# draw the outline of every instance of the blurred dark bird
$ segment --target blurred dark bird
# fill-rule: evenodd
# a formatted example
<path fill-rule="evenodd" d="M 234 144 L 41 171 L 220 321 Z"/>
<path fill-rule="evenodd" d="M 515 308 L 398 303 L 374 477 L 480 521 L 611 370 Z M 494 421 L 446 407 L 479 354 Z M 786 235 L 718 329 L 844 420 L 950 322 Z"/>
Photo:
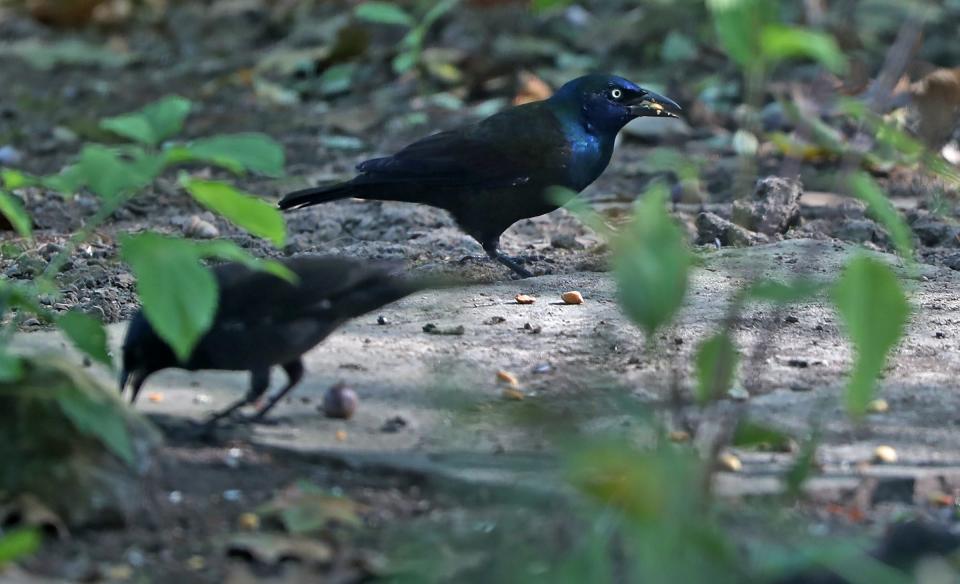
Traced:
<path fill-rule="evenodd" d="M 122 370 L 119 381 L 121 394 L 129 382 L 132 387 L 131 404 L 135 401 L 147 377 L 157 371 L 172 367 L 186 369 L 248 370 L 251 374 L 251 384 L 246 396 L 211 417 L 208 424 L 232 415 L 244 406 L 255 403 L 268 390 L 270 369 L 277 364 L 287 373 L 288 383 L 277 392 L 248 420 L 259 421 L 299 382 L 304 372 L 302 356 L 347 320 L 367 313 L 431 285 L 429 278 L 402 277 L 396 267 L 331 257 L 298 257 L 282 263 L 299 277 L 295 285 L 266 272 L 254 270 L 240 264 L 228 263 L 212 268 L 219 287 L 219 303 L 213 324 L 196 346 L 186 362 L 180 362 L 172 350 L 155 332 L 141 311 L 136 314 L 129 325 L 122 349 Z"/>
<path fill-rule="evenodd" d="M 501 234 L 517 221 L 555 211 L 560 205 L 546 190 L 553 185 L 579 192 L 589 185 L 608 167 L 617 133 L 633 118 L 648 116 L 677 117 L 682 108 L 673 101 L 617 76 L 594 74 L 570 81 L 548 99 L 513 107 L 474 124 L 428 136 L 387 157 L 368 160 L 356 166 L 360 174 L 348 181 L 289 193 L 278 203 L 281 209 L 294 209 L 348 197 L 429 204 L 447 210 L 464 231 L 476 239 L 490 258 L 505 265 L 523 278 L 532 274 L 520 265 L 521 260 L 502 255 L 498 248 Z"/>

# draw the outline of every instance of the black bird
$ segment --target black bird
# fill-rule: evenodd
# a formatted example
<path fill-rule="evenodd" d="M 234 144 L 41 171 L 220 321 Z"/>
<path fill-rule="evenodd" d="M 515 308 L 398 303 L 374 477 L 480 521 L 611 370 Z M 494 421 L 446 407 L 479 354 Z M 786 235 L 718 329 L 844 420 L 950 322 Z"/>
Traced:
<path fill-rule="evenodd" d="M 353 180 L 289 193 L 278 203 L 281 209 L 299 208 L 347 197 L 422 203 L 448 210 L 463 230 L 477 240 L 491 259 L 501 262 L 523 278 L 532 275 L 513 258 L 501 254 L 498 248 L 500 235 L 518 220 L 548 213 L 560 207 L 546 192 L 550 186 L 561 186 L 579 192 L 592 183 L 609 164 L 617 133 L 632 119 L 645 116 L 677 117 L 681 109 L 675 102 L 617 76 L 594 74 L 569 81 L 549 99 L 510 108 L 482 121 L 421 139 L 391 156 L 368 160 L 356 166 L 359 173 Z"/>
<path fill-rule="evenodd" d="M 254 270 L 237 263 L 223 264 L 212 268 L 219 287 L 219 303 L 213 324 L 193 350 L 187 362 L 180 362 L 172 350 L 155 332 L 141 311 L 136 314 L 129 325 L 122 349 L 122 370 L 119 381 L 121 394 L 129 382 L 132 386 L 131 403 L 135 401 L 145 380 L 154 372 L 171 367 L 187 369 L 249 370 L 252 382 L 246 396 L 211 417 L 208 425 L 234 413 L 243 406 L 256 402 L 267 391 L 271 366 L 280 365 L 285 371 L 289 381 L 249 420 L 260 421 L 300 380 L 304 372 L 301 356 L 320 342 L 347 320 L 367 313 L 431 285 L 427 278 L 401 277 L 394 266 L 366 264 L 348 259 L 325 257 L 299 257 L 282 262 L 298 277 L 298 283 L 293 284 L 270 273 Z"/>

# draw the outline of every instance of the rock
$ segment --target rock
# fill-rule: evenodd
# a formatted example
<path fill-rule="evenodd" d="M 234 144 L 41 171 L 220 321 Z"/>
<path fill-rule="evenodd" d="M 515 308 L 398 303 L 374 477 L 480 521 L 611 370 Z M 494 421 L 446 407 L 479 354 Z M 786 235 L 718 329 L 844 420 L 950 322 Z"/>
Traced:
<path fill-rule="evenodd" d="M 556 235 L 551 238 L 551 247 L 558 249 L 575 250 L 583 249 L 584 245 L 577 241 L 573 234 L 566 233 L 562 234 Z"/>
<path fill-rule="evenodd" d="M 794 180 L 772 176 L 758 180 L 753 193 L 749 199 L 735 201 L 733 207 L 733 222 L 750 230 L 769 235 L 782 234 L 800 223 L 801 214 L 799 201 L 802 195 L 802 186 L 799 180 Z"/>
<path fill-rule="evenodd" d="M 769 238 L 765 235 L 752 232 L 713 213 L 703 212 L 696 217 L 697 244 L 712 244 L 718 240 L 722 246 L 744 247 L 768 242 Z"/>
<path fill-rule="evenodd" d="M 873 242 L 879 239 L 879 229 L 876 223 L 869 219 L 848 219 L 842 223 L 834 230 L 833 235 L 838 238 L 847 241 L 858 243 Z"/>
<path fill-rule="evenodd" d="M 21 152 L 12 146 L 8 145 L 0 146 L 0 165 L 10 166 L 19 164 L 23 159 Z"/>
<path fill-rule="evenodd" d="M 957 236 L 960 230 L 941 219 L 928 213 L 923 213 L 917 215 L 913 222 L 911 223 L 911 227 L 923 245 L 928 246 L 935 246 L 943 244 L 957 244 Z"/>
<path fill-rule="evenodd" d="M 220 236 L 218 229 L 211 223 L 194 215 L 184 228 L 184 233 L 187 237 L 191 237 L 199 239 L 212 239 Z"/>

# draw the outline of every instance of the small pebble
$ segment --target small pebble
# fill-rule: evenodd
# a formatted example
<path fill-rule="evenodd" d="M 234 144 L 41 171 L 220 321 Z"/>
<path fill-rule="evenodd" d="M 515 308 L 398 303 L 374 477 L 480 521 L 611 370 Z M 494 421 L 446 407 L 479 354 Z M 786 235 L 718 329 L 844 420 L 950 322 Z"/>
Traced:
<path fill-rule="evenodd" d="M 584 301 L 582 294 L 578 291 L 570 291 L 564 292 L 561 296 L 561 298 L 565 304 L 572 305 L 578 305 L 583 303 Z"/>
<path fill-rule="evenodd" d="M 338 383 L 327 390 L 323 400 L 323 411 L 326 416 L 330 418 L 343 419 L 350 419 L 354 414 L 358 405 L 359 400 L 355 391 L 347 387 L 343 383 Z"/>
<path fill-rule="evenodd" d="M 213 224 L 194 215 L 185 227 L 184 232 L 186 236 L 201 239 L 213 239 L 219 237 L 219 231 Z"/>
<path fill-rule="evenodd" d="M 10 166 L 19 164 L 22 161 L 23 157 L 19 150 L 9 145 L 0 146 L 0 165 L 5 165 Z"/>
<path fill-rule="evenodd" d="M 382 315 L 378 315 L 377 320 L 377 324 L 383 326 L 381 325 L 386 325 L 390 322 Z"/>
<path fill-rule="evenodd" d="M 722 453 L 718 458 L 718 464 L 720 469 L 730 472 L 740 472 L 742 469 L 742 462 L 738 457 L 730 453 Z"/>
<path fill-rule="evenodd" d="M 741 387 L 732 387 L 727 393 L 730 398 L 736 401 L 745 401 L 749 399 L 750 395 L 748 391 Z"/>
<path fill-rule="evenodd" d="M 387 419 L 381 427 L 381 431 L 387 433 L 395 433 L 408 426 L 409 424 L 406 419 L 398 415 Z"/>
<path fill-rule="evenodd" d="M 886 464 L 891 464 L 897 462 L 898 458 L 897 452 L 893 447 L 886 445 L 880 445 L 875 448 L 873 456 L 873 461 L 877 463 Z"/>
<path fill-rule="evenodd" d="M 347 440 L 347 432 L 343 430 L 339 430 L 335 432 L 335 439 L 340 442 L 343 442 Z"/>
<path fill-rule="evenodd" d="M 242 500 L 242 492 L 237 489 L 229 489 L 224 491 L 222 495 L 224 500 L 231 502 L 236 502 Z"/>
<path fill-rule="evenodd" d="M 211 397 L 207 394 L 202 393 L 194 394 L 192 401 L 196 404 L 207 404 L 211 402 Z"/>
<path fill-rule="evenodd" d="M 524 305 L 529 304 L 533 304 L 536 299 L 532 296 L 524 294 L 516 294 L 515 299 L 516 303 Z"/>
<path fill-rule="evenodd" d="M 886 413 L 889 409 L 889 405 L 887 401 L 883 399 L 874 399 L 869 402 L 866 407 L 866 411 L 869 413 Z"/>
<path fill-rule="evenodd" d="M 168 495 L 168 499 L 170 503 L 174 504 L 178 504 L 182 502 L 183 496 L 181 492 L 177 490 L 173 490 Z"/>

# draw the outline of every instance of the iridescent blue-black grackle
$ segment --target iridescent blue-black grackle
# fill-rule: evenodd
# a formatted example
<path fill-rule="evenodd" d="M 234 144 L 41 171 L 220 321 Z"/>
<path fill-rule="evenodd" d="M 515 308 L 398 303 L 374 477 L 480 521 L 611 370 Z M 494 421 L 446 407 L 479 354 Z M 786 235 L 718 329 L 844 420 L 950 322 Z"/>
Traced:
<path fill-rule="evenodd" d="M 632 119 L 643 116 L 677 117 L 681 109 L 675 102 L 617 76 L 594 74 L 569 81 L 547 100 L 512 107 L 475 124 L 431 135 L 410 145 L 391 156 L 369 160 L 358 165 L 359 174 L 349 181 L 288 193 L 279 203 L 281 209 L 299 208 L 347 197 L 422 203 L 448 210 L 463 230 L 478 241 L 490 258 L 497 260 L 524 278 L 531 274 L 514 259 L 499 253 L 499 236 L 516 221 L 551 212 L 560 206 L 546 192 L 550 186 L 561 186 L 579 192 L 593 182 L 608 166 L 617 133 Z"/>
<path fill-rule="evenodd" d="M 131 321 L 123 343 L 120 388 L 122 393 L 129 381 L 132 387 L 131 402 L 135 401 L 146 378 L 153 373 L 171 367 L 193 370 L 207 369 L 251 371 L 251 385 L 246 396 L 210 418 L 208 425 L 256 402 L 268 389 L 271 366 L 279 365 L 285 370 L 289 381 L 250 419 L 259 420 L 298 383 L 304 372 L 301 356 L 324 339 L 339 326 L 349 320 L 428 287 L 449 285 L 434 279 L 403 276 L 395 265 L 365 263 L 343 258 L 304 256 L 282 262 L 299 278 L 295 285 L 263 271 L 257 271 L 234 262 L 212 268 L 219 287 L 219 302 L 213 324 L 201 339 L 185 362 L 180 362 L 170 347 L 158 336 L 141 311 Z"/>

